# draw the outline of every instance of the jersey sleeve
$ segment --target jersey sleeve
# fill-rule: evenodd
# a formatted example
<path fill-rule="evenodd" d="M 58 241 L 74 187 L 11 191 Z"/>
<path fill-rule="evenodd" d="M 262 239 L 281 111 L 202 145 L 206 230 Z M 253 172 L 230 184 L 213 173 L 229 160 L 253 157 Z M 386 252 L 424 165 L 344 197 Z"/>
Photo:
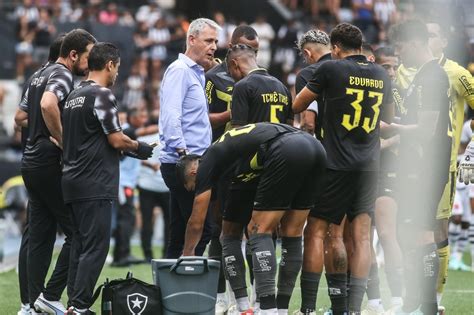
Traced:
<path fill-rule="evenodd" d="M 238 82 L 234 87 L 232 98 L 231 109 L 231 123 L 237 125 L 244 125 L 248 124 L 249 102 L 250 104 L 249 95 L 249 86 L 243 82 Z"/>
<path fill-rule="evenodd" d="M 454 86 L 456 93 L 462 97 L 470 107 L 474 109 L 474 79 L 470 72 L 466 69 L 459 66 L 456 75 L 456 80 Z"/>
<path fill-rule="evenodd" d="M 73 78 L 71 72 L 65 69 L 59 69 L 52 72 L 50 76 L 46 85 L 45 90 L 51 92 L 57 96 L 59 102 L 61 102 L 67 98 L 73 87 Z"/>
<path fill-rule="evenodd" d="M 23 111 L 28 112 L 28 99 L 29 89 L 29 85 L 25 85 L 25 87 L 23 88 L 21 100 L 19 104 L 19 108 Z"/>
<path fill-rule="evenodd" d="M 200 162 L 196 177 L 195 193 L 196 195 L 204 192 L 212 188 L 215 182 L 218 180 L 220 173 L 218 170 L 220 169 L 219 164 L 220 160 L 218 152 L 219 151 L 215 144 L 214 146 L 211 146 L 203 156 Z"/>
<path fill-rule="evenodd" d="M 118 116 L 118 108 L 116 100 L 113 94 L 107 89 L 103 88 L 99 90 L 94 103 L 94 113 L 101 125 L 103 130 L 106 135 L 122 130 L 120 124 Z"/>
<path fill-rule="evenodd" d="M 210 78 L 211 77 L 206 76 L 206 85 L 205 90 L 207 101 L 209 105 L 209 110 L 212 114 L 212 108 L 213 102 L 216 98 L 215 85 Z"/>
<path fill-rule="evenodd" d="M 383 93 L 383 99 L 381 109 L 381 120 L 387 123 L 391 123 L 392 117 L 388 117 L 390 112 L 389 108 L 395 106 L 393 103 L 394 101 L 393 96 L 392 85 L 391 81 L 388 76 L 385 76 L 383 80 L 384 84 Z"/>
<path fill-rule="evenodd" d="M 304 69 L 303 68 L 298 74 L 296 78 L 295 85 L 295 91 L 297 95 L 306 85 L 307 83 L 307 80 L 304 78 L 303 73 Z"/>
<path fill-rule="evenodd" d="M 316 70 L 313 76 L 309 81 L 306 86 L 309 90 L 316 94 L 321 95 L 326 88 L 327 82 L 328 72 L 331 68 L 327 66 L 332 62 L 325 62 Z"/>
<path fill-rule="evenodd" d="M 133 140 L 135 140 L 137 139 L 136 130 L 138 129 L 130 126 L 124 129 L 123 128 L 123 133 Z"/>

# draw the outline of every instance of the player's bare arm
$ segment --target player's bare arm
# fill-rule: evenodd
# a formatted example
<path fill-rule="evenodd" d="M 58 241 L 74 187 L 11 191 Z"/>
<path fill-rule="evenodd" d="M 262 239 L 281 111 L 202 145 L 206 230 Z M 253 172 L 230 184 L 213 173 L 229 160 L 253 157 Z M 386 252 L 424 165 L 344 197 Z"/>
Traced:
<path fill-rule="evenodd" d="M 211 124 L 212 128 L 217 128 L 222 126 L 229 122 L 231 118 L 231 111 L 223 111 L 225 112 L 217 113 L 209 113 L 209 117 Z"/>
<path fill-rule="evenodd" d="M 185 236 L 185 240 L 183 252 L 183 256 L 193 256 L 194 254 L 195 248 L 201 238 L 202 233 L 205 220 L 211 196 L 211 189 L 210 189 L 195 196 L 193 204 L 193 209 L 190 217 L 188 221 Z"/>
<path fill-rule="evenodd" d="M 28 127 L 28 113 L 20 109 L 17 109 L 15 116 L 15 123 L 17 126 L 24 127 Z"/>
<path fill-rule="evenodd" d="M 51 135 L 59 144 L 59 146 L 62 146 L 62 128 L 60 112 L 58 104 L 58 99 L 56 95 L 51 92 L 45 91 L 42 97 L 40 105 L 41 105 L 41 111 L 46 125 Z"/>
<path fill-rule="evenodd" d="M 118 150 L 127 151 L 136 151 L 138 148 L 138 142 L 132 139 L 125 135 L 122 131 L 118 131 L 107 135 L 108 141 L 112 147 L 113 147 Z"/>
<path fill-rule="evenodd" d="M 292 105 L 292 109 L 295 114 L 299 113 L 305 110 L 311 103 L 313 101 L 318 97 L 318 95 L 309 90 L 306 86 L 301 91 L 301 92 L 297 94 L 294 101 Z"/>

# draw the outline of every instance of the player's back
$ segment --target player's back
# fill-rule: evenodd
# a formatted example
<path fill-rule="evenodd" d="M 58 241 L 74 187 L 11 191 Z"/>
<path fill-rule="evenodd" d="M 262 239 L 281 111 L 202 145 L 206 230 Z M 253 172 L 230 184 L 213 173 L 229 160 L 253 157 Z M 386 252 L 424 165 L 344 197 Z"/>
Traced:
<path fill-rule="evenodd" d="M 61 152 L 49 139 L 51 135 L 44 120 L 41 108 L 41 101 L 45 91 L 55 94 L 58 99 L 58 106 L 61 111 L 66 98 L 73 86 L 72 74 L 63 64 L 54 63 L 37 71 L 31 79 L 28 87 L 26 104 L 28 104 L 28 136 L 23 157 L 23 168 L 34 168 L 58 163 L 60 158 Z"/>
<path fill-rule="evenodd" d="M 291 108 L 291 95 L 288 90 L 281 81 L 272 76 L 264 69 L 259 68 L 254 70 L 241 80 L 235 84 L 232 99 L 232 124 L 237 125 L 243 125 L 251 123 L 263 122 L 282 123 L 286 123 L 290 120 L 293 120 L 293 114 Z"/>
<path fill-rule="evenodd" d="M 382 67 L 367 61 L 365 56 L 359 55 L 353 55 L 344 59 L 327 61 L 319 67 L 312 81 L 308 84 L 308 88 L 318 94 L 324 93 L 325 107 L 325 118 L 323 122 L 323 137 L 322 142 L 328 154 L 328 168 L 339 170 L 377 170 L 380 152 L 379 133 L 379 124 L 382 113 L 383 116 L 387 104 L 391 103 L 391 84 L 386 72 Z"/>

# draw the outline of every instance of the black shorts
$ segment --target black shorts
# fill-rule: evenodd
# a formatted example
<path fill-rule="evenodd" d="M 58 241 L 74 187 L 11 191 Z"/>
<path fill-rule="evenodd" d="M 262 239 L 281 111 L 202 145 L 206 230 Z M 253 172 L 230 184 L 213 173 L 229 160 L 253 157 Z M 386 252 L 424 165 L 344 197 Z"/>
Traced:
<path fill-rule="evenodd" d="M 298 132 L 282 135 L 271 143 L 268 148 L 263 159 L 263 170 L 258 185 L 253 209 L 257 211 L 268 210 L 300 210 L 309 209 L 313 206 L 318 194 L 321 190 L 325 171 L 326 163 L 326 153 L 321 143 L 309 134 Z"/>
<path fill-rule="evenodd" d="M 223 215 L 223 220 L 232 222 L 239 223 L 245 226 L 249 223 L 252 216 L 253 209 L 256 190 L 252 190 L 232 189 L 232 188 L 228 190 L 226 198 L 225 209 Z"/>
<path fill-rule="evenodd" d="M 342 221 L 346 213 L 350 222 L 358 215 L 366 212 L 372 217 L 374 212 L 377 189 L 377 181 L 378 171 L 340 171 L 328 169 L 326 172 L 325 190 L 321 196 L 316 202 L 315 208 L 311 209 L 310 216 L 323 219 L 331 223 L 339 225 Z"/>

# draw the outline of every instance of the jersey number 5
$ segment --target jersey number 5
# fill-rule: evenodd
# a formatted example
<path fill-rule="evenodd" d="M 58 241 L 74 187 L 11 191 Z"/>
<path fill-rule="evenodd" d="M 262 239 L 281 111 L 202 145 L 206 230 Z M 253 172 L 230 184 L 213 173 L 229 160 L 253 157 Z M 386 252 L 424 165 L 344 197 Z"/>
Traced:
<path fill-rule="evenodd" d="M 273 123 L 280 123 L 280 121 L 278 117 L 277 116 L 277 112 L 282 112 L 284 108 L 284 106 L 282 105 L 271 104 L 270 107 L 270 122 Z"/>
<path fill-rule="evenodd" d="M 344 113 L 342 121 L 341 125 L 349 131 L 359 126 L 362 117 L 362 109 L 361 102 L 364 100 L 365 94 L 363 89 L 346 88 L 346 95 L 355 95 L 356 99 L 350 104 L 355 110 L 353 115 L 345 114 Z M 368 91 L 368 98 L 375 98 L 375 104 L 371 106 L 374 113 L 373 118 L 367 117 L 363 117 L 362 128 L 368 133 L 372 132 L 376 128 L 377 124 L 378 117 L 380 113 L 380 106 L 382 102 L 383 98 L 383 93 L 371 91 Z"/>

